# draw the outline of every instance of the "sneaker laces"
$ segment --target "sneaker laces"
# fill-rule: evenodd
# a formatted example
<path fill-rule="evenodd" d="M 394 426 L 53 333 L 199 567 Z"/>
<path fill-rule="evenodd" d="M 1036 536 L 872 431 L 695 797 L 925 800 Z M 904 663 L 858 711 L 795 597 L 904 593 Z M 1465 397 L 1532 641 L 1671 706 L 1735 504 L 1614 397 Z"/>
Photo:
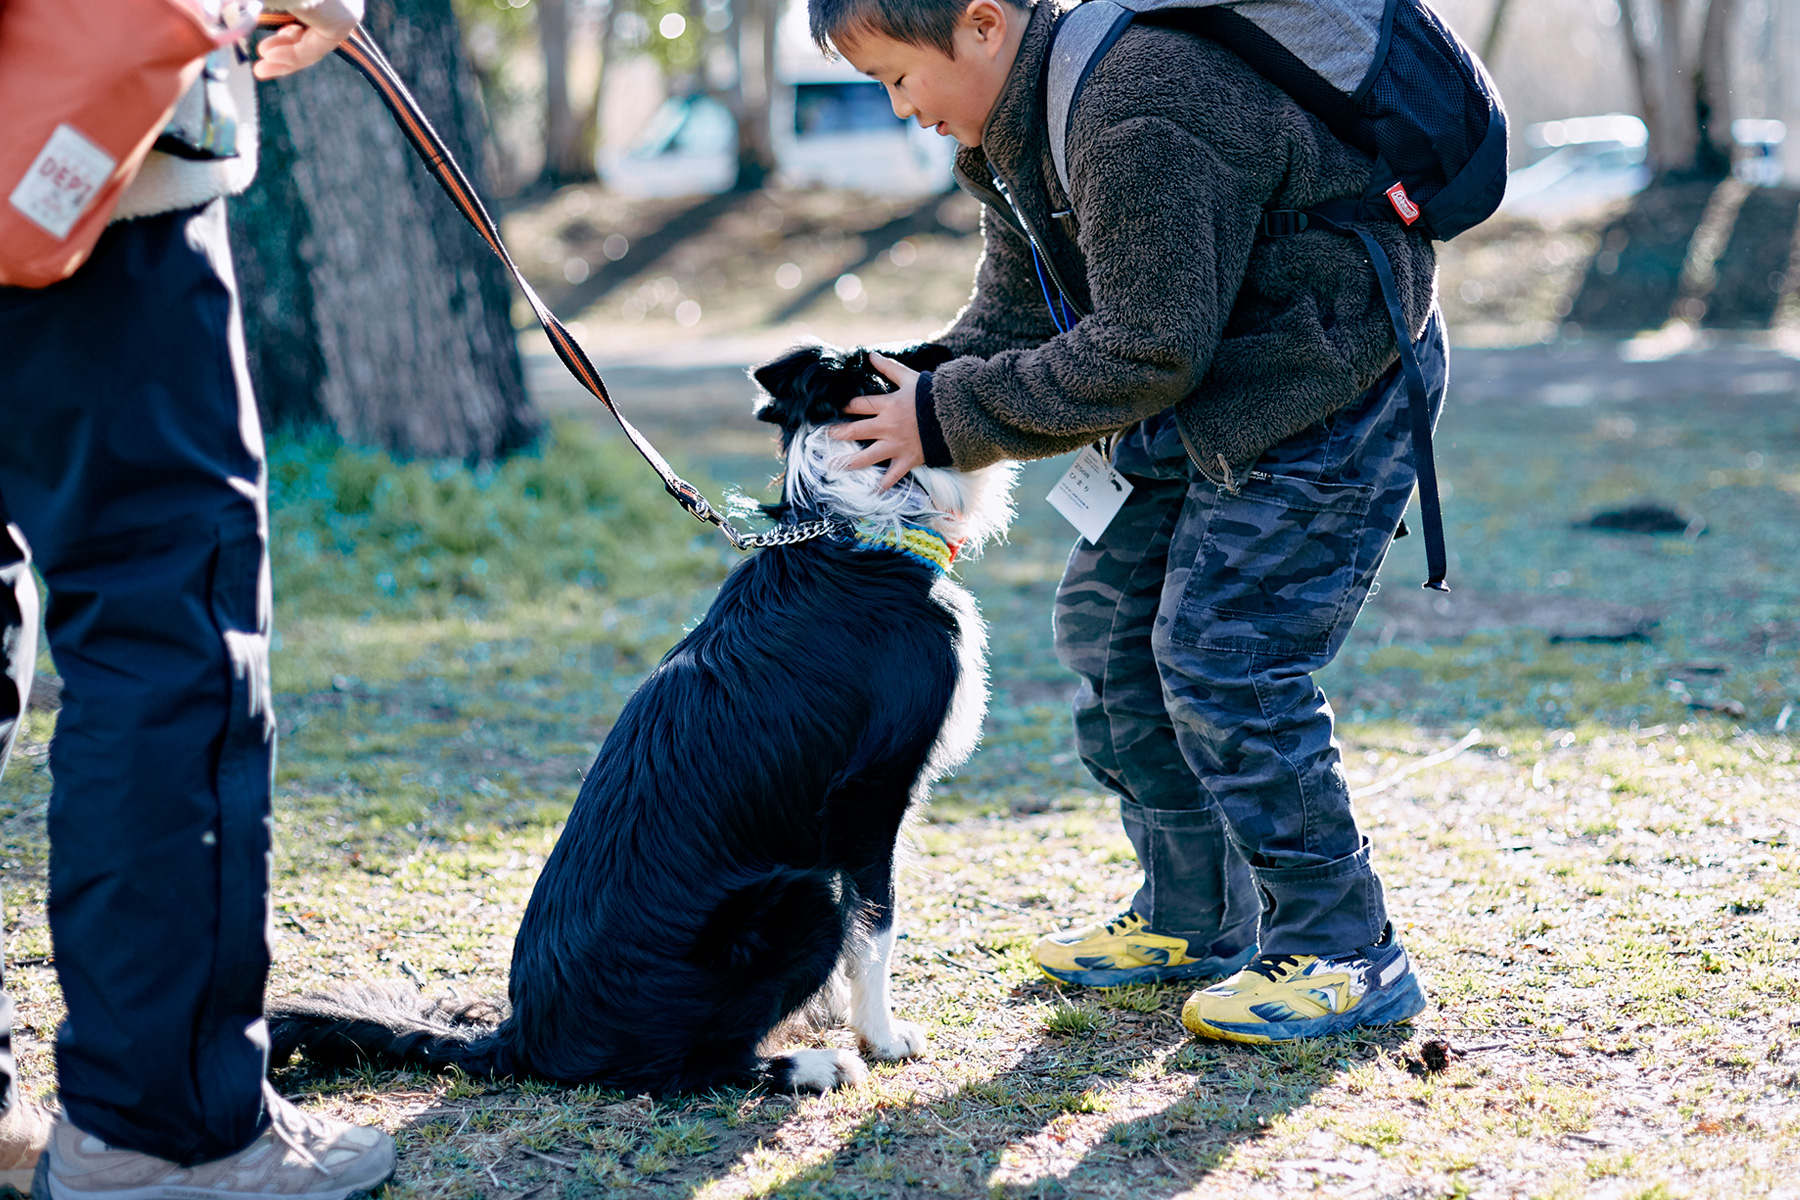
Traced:
<path fill-rule="evenodd" d="M 1141 922 L 1141 918 L 1130 908 L 1107 922 L 1105 926 L 1107 933 L 1116 936 L 1128 931 L 1132 927 L 1134 922 Z"/>
<path fill-rule="evenodd" d="M 268 1098 L 271 1132 L 306 1164 L 328 1177 L 333 1174 L 300 1140 L 304 1133 L 319 1135 L 322 1131 L 310 1117 L 296 1106 L 282 1098 L 271 1093 Z M 289 1121 L 301 1127 L 298 1132 L 288 1127 Z"/>
<path fill-rule="evenodd" d="M 1260 975 L 1273 982 L 1277 980 L 1285 970 L 1299 965 L 1299 958 L 1291 955 L 1269 955 L 1260 957 L 1245 969 L 1251 972 Z"/>

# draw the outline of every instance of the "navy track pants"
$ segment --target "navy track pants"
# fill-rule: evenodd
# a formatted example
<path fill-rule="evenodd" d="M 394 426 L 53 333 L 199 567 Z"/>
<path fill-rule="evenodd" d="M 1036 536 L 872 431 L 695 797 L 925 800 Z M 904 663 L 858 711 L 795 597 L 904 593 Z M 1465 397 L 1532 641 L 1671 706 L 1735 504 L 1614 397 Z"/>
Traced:
<path fill-rule="evenodd" d="M 247 373 L 222 200 L 200 208 L 114 224 L 76 275 L 47 289 L 0 288 L 0 697 L 0 752 L 10 745 L 29 687 L 37 633 L 36 597 L 27 564 L 33 558 L 49 589 L 44 630 L 65 691 L 51 753 L 49 914 L 55 962 L 69 1014 L 56 1039 L 61 1104 L 75 1126 L 109 1143 L 186 1164 L 225 1156 L 249 1144 L 266 1124 L 261 1092 L 267 1049 L 261 1002 L 270 959 L 270 804 L 274 743 L 268 670 L 270 599 L 266 543 L 266 485 L 260 428 Z"/>

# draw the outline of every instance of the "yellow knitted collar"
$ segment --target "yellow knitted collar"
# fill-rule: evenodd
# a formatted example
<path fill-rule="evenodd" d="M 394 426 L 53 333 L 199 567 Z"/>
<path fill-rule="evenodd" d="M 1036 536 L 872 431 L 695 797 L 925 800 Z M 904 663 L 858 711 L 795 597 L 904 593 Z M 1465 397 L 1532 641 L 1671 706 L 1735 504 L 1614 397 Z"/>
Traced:
<path fill-rule="evenodd" d="M 904 525 L 897 531 L 890 528 L 877 533 L 865 523 L 857 528 L 857 541 L 863 545 L 893 549 L 933 567 L 940 572 L 948 574 L 959 547 L 953 546 L 942 535 L 921 526 Z"/>

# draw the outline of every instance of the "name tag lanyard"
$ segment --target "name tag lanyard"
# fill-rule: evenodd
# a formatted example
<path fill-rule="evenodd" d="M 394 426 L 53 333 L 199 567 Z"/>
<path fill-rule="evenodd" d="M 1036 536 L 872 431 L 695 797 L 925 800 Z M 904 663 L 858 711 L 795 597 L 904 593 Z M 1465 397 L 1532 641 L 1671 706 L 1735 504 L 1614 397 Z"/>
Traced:
<path fill-rule="evenodd" d="M 1133 490 L 1133 485 L 1111 465 L 1097 444 L 1083 449 L 1046 498 L 1091 545 L 1096 545 Z M 1059 286 L 1053 292 L 1045 272 L 1042 253 L 1036 239 L 1004 180 L 990 163 L 990 172 L 995 186 L 1006 201 L 1030 247 L 1033 266 L 1052 321 L 1059 334 L 1067 334 L 1080 319 Z"/>

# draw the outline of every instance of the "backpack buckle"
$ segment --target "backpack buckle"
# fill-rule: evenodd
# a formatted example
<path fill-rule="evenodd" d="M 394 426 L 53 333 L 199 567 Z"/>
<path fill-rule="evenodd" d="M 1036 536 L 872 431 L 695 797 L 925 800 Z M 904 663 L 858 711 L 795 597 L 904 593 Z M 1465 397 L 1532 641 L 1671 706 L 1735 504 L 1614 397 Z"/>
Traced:
<path fill-rule="evenodd" d="M 1269 210 L 1264 213 L 1258 225 L 1259 236 L 1274 238 L 1289 236 L 1303 231 L 1308 228 L 1310 223 L 1308 214 L 1300 210 Z"/>

